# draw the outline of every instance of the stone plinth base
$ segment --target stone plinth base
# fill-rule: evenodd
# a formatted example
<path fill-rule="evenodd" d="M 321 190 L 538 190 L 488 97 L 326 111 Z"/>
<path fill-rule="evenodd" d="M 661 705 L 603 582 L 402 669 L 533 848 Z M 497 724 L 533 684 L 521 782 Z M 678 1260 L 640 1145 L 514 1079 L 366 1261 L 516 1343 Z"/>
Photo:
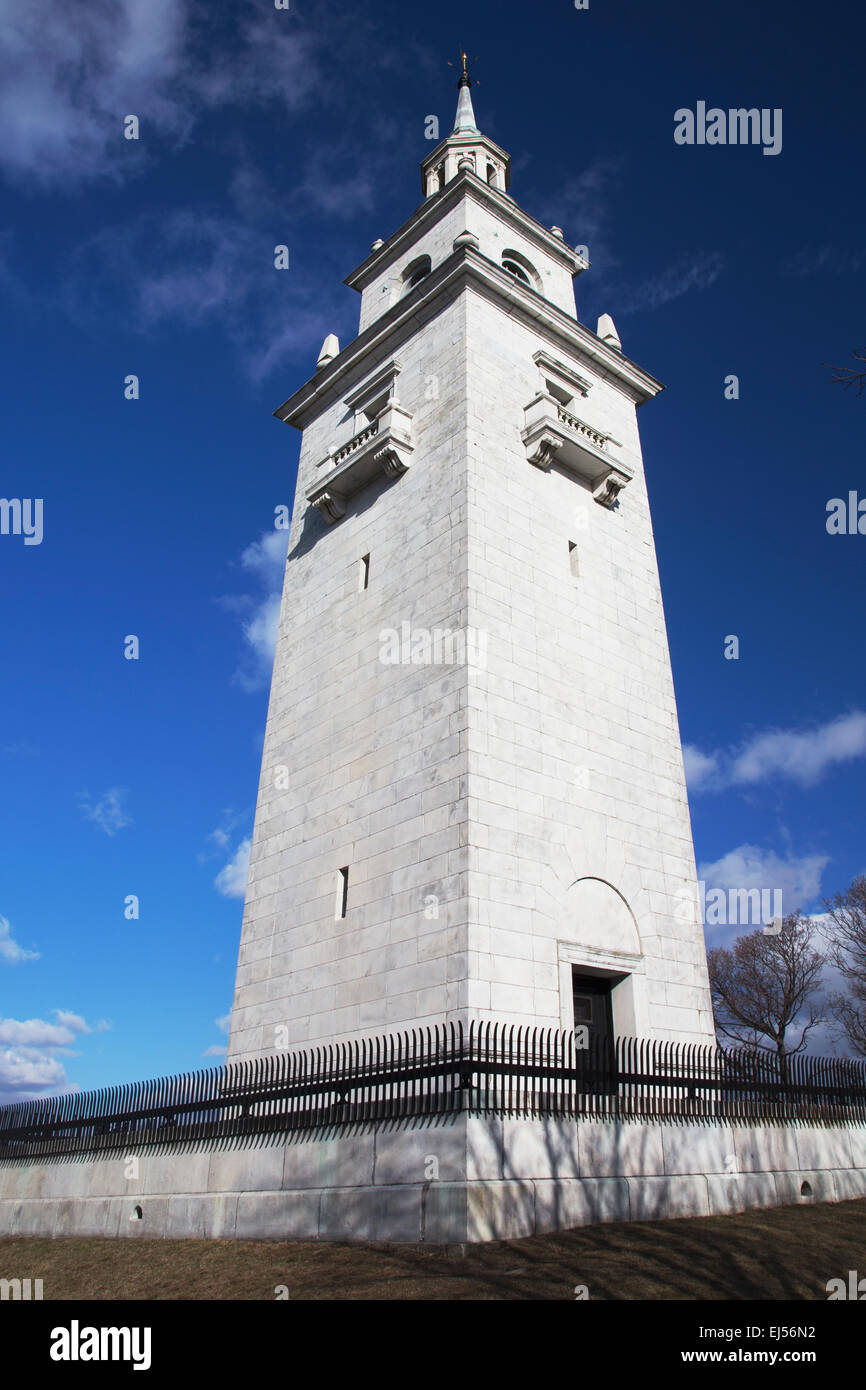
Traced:
<path fill-rule="evenodd" d="M 0 1235 L 250 1238 L 456 1243 L 515 1238 L 598 1222 L 709 1215 L 791 1203 L 834 1202 L 866 1195 L 866 1129 L 507 1119 L 458 1115 L 443 1123 L 327 1136 L 306 1136 L 280 1144 L 178 1153 L 129 1152 L 95 1159 L 20 1161 L 0 1164 Z"/>

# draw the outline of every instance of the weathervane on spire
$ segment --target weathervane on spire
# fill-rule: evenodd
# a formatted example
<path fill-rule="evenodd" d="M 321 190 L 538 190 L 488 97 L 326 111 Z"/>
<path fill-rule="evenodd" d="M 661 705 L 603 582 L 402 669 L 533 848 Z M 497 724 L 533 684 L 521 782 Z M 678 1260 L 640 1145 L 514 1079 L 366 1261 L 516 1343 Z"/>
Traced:
<path fill-rule="evenodd" d="M 478 85 L 477 79 L 473 80 L 468 69 L 468 55 L 463 49 L 461 44 L 459 51 L 462 67 L 461 75 L 457 85 L 461 87 L 470 87 L 473 85 Z M 449 60 L 448 65 L 453 67 L 456 65 Z M 477 62 L 477 57 L 471 60 Z"/>

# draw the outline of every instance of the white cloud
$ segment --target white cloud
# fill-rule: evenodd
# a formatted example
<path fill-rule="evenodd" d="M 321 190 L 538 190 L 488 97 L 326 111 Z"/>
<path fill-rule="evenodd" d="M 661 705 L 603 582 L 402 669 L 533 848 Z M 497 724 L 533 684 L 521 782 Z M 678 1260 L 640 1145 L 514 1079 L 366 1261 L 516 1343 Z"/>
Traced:
<path fill-rule="evenodd" d="M 214 885 L 223 896 L 242 899 L 245 895 L 250 863 L 251 837 L 247 837 L 240 844 L 232 857 L 215 878 Z"/>
<path fill-rule="evenodd" d="M 261 601 L 253 616 L 243 627 L 244 637 L 255 657 L 255 674 L 239 675 L 239 683 L 248 689 L 256 689 L 268 682 L 271 672 L 276 642 L 280 607 L 280 594 L 271 594 Z"/>
<path fill-rule="evenodd" d="M 70 1029 L 76 1033 L 102 1033 L 110 1030 L 111 1026 L 105 1019 L 92 1026 L 87 1024 L 85 1019 L 81 1016 L 65 1010 L 54 1010 L 58 1024 Z"/>
<path fill-rule="evenodd" d="M 777 774 L 787 776 L 804 786 L 812 786 L 833 766 L 863 756 L 866 752 L 866 713 L 856 712 L 835 719 L 814 729 L 805 731 L 772 731 L 754 738 L 734 758 L 730 771 L 730 779 L 734 785 L 755 784 Z"/>
<path fill-rule="evenodd" d="M 183 0 L 116 0 L 113 4 L 57 5 L 51 0 L 0 0 L 0 161 L 8 174 L 47 184 L 122 177 L 124 164 L 140 167 L 142 143 L 123 139 L 123 116 L 138 113 L 148 135 L 180 134 L 189 121 L 178 98 L 188 9 Z"/>
<path fill-rule="evenodd" d="M 714 862 L 701 862 L 698 867 L 698 877 L 706 883 L 708 889 L 748 889 L 759 888 L 781 891 L 784 915 L 799 908 L 804 911 L 820 897 L 822 872 L 829 861 L 828 855 L 782 856 L 754 845 L 742 844 Z"/>
<path fill-rule="evenodd" d="M 231 219 L 181 208 L 162 221 L 158 260 L 144 261 L 142 277 L 135 286 L 141 323 L 148 327 L 165 320 L 177 320 L 194 327 L 243 308 L 259 282 L 265 280 L 274 289 L 273 246 L 263 236 Z M 121 264 L 128 258 L 129 243 L 118 246 Z M 148 223 L 141 222 L 132 235 L 145 236 Z"/>
<path fill-rule="evenodd" d="M 39 952 L 25 949 L 13 939 L 11 932 L 11 923 L 0 914 L 0 961 L 11 964 L 15 964 L 30 960 L 39 959 Z"/>
<path fill-rule="evenodd" d="M 245 646 L 244 656 L 234 675 L 234 681 L 247 691 L 256 691 L 267 686 L 272 672 L 288 543 L 288 532 L 274 528 L 246 547 L 240 557 L 240 565 L 255 577 L 264 592 L 259 595 L 236 595 L 223 597 L 220 601 L 223 607 L 240 615 Z"/>
<path fill-rule="evenodd" d="M 607 273 L 616 263 L 608 249 L 607 234 L 611 219 L 611 200 L 613 192 L 621 183 L 621 161 L 604 158 L 596 161 L 574 176 L 558 184 L 555 191 L 533 201 L 533 209 L 539 220 L 548 225 L 562 226 L 566 241 L 571 245 L 586 245 L 597 284 L 598 275 Z"/>
<path fill-rule="evenodd" d="M 202 1054 L 203 1057 L 217 1057 L 224 1058 L 227 1054 L 227 1044 L 212 1044 L 208 1046 Z M 214 1022 L 218 1030 L 226 1035 L 229 1035 L 231 1014 L 229 1013 L 215 1019 Z"/>
<path fill-rule="evenodd" d="M 771 730 L 754 736 L 742 744 L 727 750 L 706 754 L 692 745 L 685 745 L 686 773 L 690 792 L 757 785 L 776 777 L 786 777 L 804 787 L 814 786 L 832 767 L 866 756 L 866 712 L 854 711 L 807 730 Z"/>
<path fill-rule="evenodd" d="M 104 1020 L 91 1027 L 82 1016 L 66 1010 L 55 1010 L 55 1022 L 39 1019 L 19 1020 L 0 1017 L 0 1104 L 32 1099 L 44 1094 L 69 1088 L 61 1056 L 76 1055 L 69 1050 L 80 1036 L 105 1031 L 109 1026 Z"/>
<path fill-rule="evenodd" d="M 725 259 L 720 251 L 705 251 L 683 256 L 640 286 L 629 288 L 620 274 L 620 260 L 611 246 L 611 229 L 617 225 L 617 202 L 626 200 L 621 160 L 604 158 L 597 161 L 566 181 L 553 193 L 534 200 L 534 211 L 542 223 L 562 226 L 568 244 L 587 246 L 593 276 L 586 290 L 595 303 L 603 295 L 603 306 L 615 314 L 655 309 L 692 290 L 709 288 L 725 269 Z M 578 281 L 578 294 L 583 292 L 583 281 Z"/>
<path fill-rule="evenodd" d="M 287 24 L 285 15 L 272 9 L 262 14 L 258 5 L 248 4 L 239 26 L 236 40 L 219 54 L 206 70 L 192 71 L 189 77 L 190 95 L 195 102 L 203 101 L 211 106 L 237 105 L 244 103 L 277 103 L 289 112 L 304 108 L 321 88 L 324 79 L 315 53 L 320 39 L 298 27 L 296 14 Z"/>
<path fill-rule="evenodd" d="M 189 138 L 194 122 L 211 108 L 244 103 L 277 103 L 289 111 L 306 105 L 321 80 L 312 35 L 274 9 L 264 15 L 254 5 L 244 5 L 220 45 L 211 33 L 206 65 L 191 52 L 196 10 L 191 0 L 93 0 L 88 4 L 58 5 L 52 0 L 0 0 L 0 164 L 10 176 L 42 186 L 57 184 L 71 186 L 97 180 L 118 181 L 141 169 L 152 149 Z M 128 113 L 140 117 L 140 140 L 125 140 L 122 121 Z"/>
<path fill-rule="evenodd" d="M 689 789 L 693 791 L 706 784 L 711 777 L 718 769 L 716 756 L 703 754 L 695 745 L 683 744 L 683 753 L 685 773 Z"/>
<path fill-rule="evenodd" d="M 0 1042 L 33 1047 L 50 1047 L 65 1048 L 74 1043 L 78 1035 L 105 1032 L 110 1027 L 104 1020 L 91 1027 L 82 1016 L 63 1010 L 55 1010 L 55 1023 L 39 1019 L 17 1020 L 0 1017 Z"/>
<path fill-rule="evenodd" d="M 66 1089 L 67 1079 L 63 1064 L 49 1055 L 24 1048 L 0 1048 L 0 1105 L 35 1099 L 44 1094 Z"/>
<path fill-rule="evenodd" d="M 253 572 L 270 588 L 281 588 L 285 569 L 288 535 L 287 531 L 274 528 L 264 533 L 257 541 L 250 543 L 241 554 L 240 562 L 243 567 Z"/>
<path fill-rule="evenodd" d="M 232 833 L 238 825 L 247 822 L 249 816 L 245 813 L 239 813 L 227 807 L 221 813 L 220 821 L 216 828 L 210 832 L 207 838 L 212 841 L 218 850 L 226 850 L 231 843 Z M 214 855 L 215 851 L 209 850 L 208 852 L 199 856 L 199 861 L 203 862 Z"/>
<path fill-rule="evenodd" d="M 0 1043 L 31 1046 L 67 1047 L 75 1041 L 75 1032 L 67 1026 L 38 1019 L 20 1020 L 0 1018 Z"/>
<path fill-rule="evenodd" d="M 107 835 L 112 836 L 132 822 L 123 804 L 126 793 L 123 788 L 111 788 L 94 804 L 86 793 L 81 799 L 81 808 L 86 818 L 97 824 Z"/>
<path fill-rule="evenodd" d="M 239 352 L 247 375 L 257 382 L 293 356 L 303 356 L 312 365 L 326 333 L 339 330 L 350 309 L 345 291 L 335 287 L 324 296 L 305 274 L 275 268 L 275 245 L 288 245 L 291 267 L 293 254 L 291 230 L 284 216 L 262 229 L 230 216 L 196 208 L 182 208 L 167 212 L 146 211 L 124 225 L 103 227 L 71 253 L 63 295 L 66 309 L 75 320 L 97 326 L 116 313 L 118 299 L 125 303 L 132 327 L 141 333 L 154 333 L 177 325 L 192 329 L 207 327 L 223 333 Z"/>
<path fill-rule="evenodd" d="M 703 290 L 712 285 L 724 270 L 725 262 L 721 253 L 713 251 L 683 257 L 625 297 L 617 308 L 623 312 L 655 309 L 694 289 Z"/>

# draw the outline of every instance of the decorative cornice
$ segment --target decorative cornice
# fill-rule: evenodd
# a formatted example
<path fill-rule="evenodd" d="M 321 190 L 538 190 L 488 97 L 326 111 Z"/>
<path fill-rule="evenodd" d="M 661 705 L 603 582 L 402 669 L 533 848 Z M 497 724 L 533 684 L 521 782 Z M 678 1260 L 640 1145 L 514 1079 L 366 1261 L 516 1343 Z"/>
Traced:
<path fill-rule="evenodd" d="M 432 226 L 464 196 L 473 197 L 516 226 L 530 242 L 540 246 L 556 260 L 565 265 L 574 277 L 589 267 L 589 263 L 562 240 L 523 210 L 510 196 L 492 187 L 470 170 L 463 170 L 439 192 L 425 199 L 410 219 L 389 238 L 343 281 L 346 285 L 361 292 L 384 269 L 403 254 L 407 246 L 416 241 L 429 222 Z"/>
<path fill-rule="evenodd" d="M 360 408 L 367 399 L 374 398 L 388 387 L 389 395 L 393 395 L 397 377 L 402 369 L 400 362 L 393 358 L 390 362 L 379 367 L 374 374 L 361 384 L 359 388 L 345 398 L 347 407 L 352 410 Z"/>
<path fill-rule="evenodd" d="M 590 388 L 590 383 L 578 374 L 571 368 L 543 350 L 539 350 L 533 354 L 533 360 L 543 374 L 546 370 L 551 376 L 556 376 L 574 387 L 582 396 L 586 397 Z"/>
<path fill-rule="evenodd" d="M 472 247 L 463 244 L 390 309 L 372 323 L 330 363 L 290 397 L 273 414 L 300 430 L 329 402 L 339 397 L 346 383 L 379 348 L 392 343 L 423 312 L 435 312 L 439 300 L 456 295 L 469 284 L 503 306 L 511 314 L 525 317 L 552 339 L 555 345 L 592 364 L 593 369 L 635 403 L 644 403 L 664 389 L 662 384 L 623 354 L 607 346 L 594 333 Z"/>
<path fill-rule="evenodd" d="M 423 172 L 440 161 L 447 148 L 456 146 L 460 144 L 483 144 L 488 147 L 504 162 L 509 162 L 510 158 L 507 152 L 489 137 L 476 129 L 474 130 L 453 131 L 443 140 L 425 157 L 420 166 Z"/>

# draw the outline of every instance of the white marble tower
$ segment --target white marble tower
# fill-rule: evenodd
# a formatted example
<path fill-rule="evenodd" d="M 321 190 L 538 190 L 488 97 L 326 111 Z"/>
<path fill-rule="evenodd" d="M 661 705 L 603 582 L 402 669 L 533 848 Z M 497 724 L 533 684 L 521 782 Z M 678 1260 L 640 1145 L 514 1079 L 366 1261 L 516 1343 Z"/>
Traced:
<path fill-rule="evenodd" d="M 635 410 L 661 385 L 623 354 L 613 321 L 605 314 L 595 333 L 577 321 L 572 282 L 588 265 L 556 229 L 535 222 L 509 195 L 509 155 L 476 129 L 468 74 L 462 74 L 455 130 L 421 164 L 424 200 L 407 222 L 373 251 L 345 282 L 361 293 L 360 334 L 347 347 L 326 339 L 315 374 L 275 413 L 303 435 L 258 798 L 228 1059 L 461 1019 L 495 1020 L 707 1042 L 713 1038 L 702 928 L 682 903 L 696 899 L 695 866 L 671 671 Z"/>
<path fill-rule="evenodd" d="M 510 199 L 508 155 L 476 130 L 468 75 L 463 75 L 455 131 L 424 160 L 422 206 L 348 278 L 362 294 L 360 335 L 344 349 L 326 339 L 315 375 L 276 414 L 303 432 L 229 1045 L 232 1060 L 458 1021 L 517 1023 L 713 1043 L 711 1015 L 680 742 L 635 410 L 661 387 L 624 355 L 608 314 L 594 333 L 576 321 L 571 281 L 587 262 Z M 866 1139 L 858 1125 L 698 1117 L 700 1096 L 676 1119 L 683 1088 L 665 1084 L 643 1117 L 604 1085 L 571 1115 L 542 1084 L 515 1109 L 505 1084 L 488 1092 L 451 1056 L 440 1091 L 422 1089 L 400 1120 L 399 1090 L 385 1069 L 383 1112 L 362 1107 L 383 1077 L 324 1075 L 312 1088 L 308 1126 L 275 1128 L 268 1141 L 174 1146 L 159 1129 L 133 1180 L 115 1152 L 98 1147 L 84 1163 L 18 1158 L 0 1164 L 0 1233 L 15 1235 L 375 1240 L 448 1244 L 517 1238 L 597 1221 L 661 1219 L 857 1197 L 866 1193 Z M 278 1117 L 252 1077 L 228 1073 L 235 1106 Z"/>

